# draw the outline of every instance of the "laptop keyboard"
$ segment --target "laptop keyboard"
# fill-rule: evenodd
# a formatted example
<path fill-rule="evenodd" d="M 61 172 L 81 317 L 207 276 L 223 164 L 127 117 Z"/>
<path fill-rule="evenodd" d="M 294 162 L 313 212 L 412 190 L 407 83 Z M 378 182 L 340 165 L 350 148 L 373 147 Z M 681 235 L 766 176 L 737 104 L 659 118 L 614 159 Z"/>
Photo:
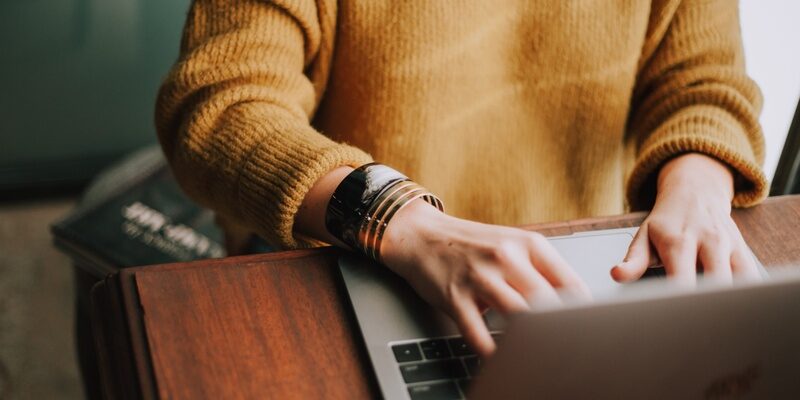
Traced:
<path fill-rule="evenodd" d="M 469 348 L 463 338 L 458 336 L 397 342 L 389 344 L 393 353 L 403 379 L 406 384 L 409 395 L 412 400 L 465 399 L 467 390 L 472 378 L 478 374 L 481 366 L 481 362 L 477 355 Z M 492 333 L 496 341 L 499 337 L 500 333 Z"/>

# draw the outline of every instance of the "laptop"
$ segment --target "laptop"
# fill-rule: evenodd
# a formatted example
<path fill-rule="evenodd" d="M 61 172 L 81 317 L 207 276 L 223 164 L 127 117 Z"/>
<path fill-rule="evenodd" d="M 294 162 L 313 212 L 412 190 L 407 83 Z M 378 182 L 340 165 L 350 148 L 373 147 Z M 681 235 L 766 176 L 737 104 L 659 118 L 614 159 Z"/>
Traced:
<path fill-rule="evenodd" d="M 645 283 L 620 284 L 610 279 L 609 268 L 623 259 L 637 227 L 588 232 L 548 239 L 587 283 L 595 300 L 517 315 L 507 321 L 489 311 L 485 321 L 499 345 L 496 355 L 484 363 L 467 347 L 450 317 L 428 305 L 400 278 L 386 268 L 354 254 L 339 259 L 340 270 L 384 399 L 395 399 L 526 398 L 726 398 L 743 394 L 757 398 L 780 398 L 782 393 L 800 395 L 800 339 L 800 277 L 774 278 L 749 286 L 720 288 L 701 284 L 696 290 L 674 289 L 666 279 L 652 279 Z"/>

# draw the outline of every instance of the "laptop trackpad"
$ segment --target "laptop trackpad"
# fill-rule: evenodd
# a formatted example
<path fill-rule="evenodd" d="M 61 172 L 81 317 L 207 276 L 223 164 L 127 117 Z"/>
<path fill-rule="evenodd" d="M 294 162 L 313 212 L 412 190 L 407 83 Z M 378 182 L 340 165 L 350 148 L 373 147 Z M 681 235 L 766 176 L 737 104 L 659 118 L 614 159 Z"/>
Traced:
<path fill-rule="evenodd" d="M 613 295 L 621 290 L 623 285 L 613 280 L 610 274 L 610 269 L 615 265 L 623 260 L 637 228 L 632 228 L 620 231 L 579 234 L 571 236 L 551 238 L 550 241 L 567 262 L 578 274 L 588 286 L 594 297 L 604 297 Z"/>

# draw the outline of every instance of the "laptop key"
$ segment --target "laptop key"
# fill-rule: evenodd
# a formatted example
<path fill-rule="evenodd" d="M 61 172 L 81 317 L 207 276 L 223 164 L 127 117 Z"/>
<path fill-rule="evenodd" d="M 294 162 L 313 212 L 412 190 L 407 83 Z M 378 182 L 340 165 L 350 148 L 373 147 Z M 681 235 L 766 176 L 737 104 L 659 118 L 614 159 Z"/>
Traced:
<path fill-rule="evenodd" d="M 413 383 L 436 380 L 449 379 L 455 379 L 467 377 L 466 371 L 458 359 L 445 360 L 401 365 L 400 370 L 404 380 L 407 383 Z"/>
<path fill-rule="evenodd" d="M 459 337 L 457 338 L 447 339 L 454 356 L 458 357 L 462 356 L 475 355 L 476 353 L 469 347 L 464 339 Z"/>
<path fill-rule="evenodd" d="M 458 381 L 458 385 L 463 395 L 466 396 L 470 385 L 471 385 L 471 379 L 461 379 Z"/>
<path fill-rule="evenodd" d="M 446 382 L 409 386 L 408 389 L 409 394 L 412 400 L 427 400 L 462 399 L 459 390 L 454 382 L 450 381 Z"/>
<path fill-rule="evenodd" d="M 426 359 L 437 359 L 446 358 L 450 357 L 450 352 L 447 346 L 446 340 L 442 339 L 435 339 L 433 340 L 428 340 L 420 342 L 420 346 L 424 355 Z"/>
<path fill-rule="evenodd" d="M 394 354 L 395 358 L 399 363 L 415 361 L 422 361 L 422 355 L 418 346 L 416 343 L 410 343 L 408 344 L 401 344 L 392 346 L 392 350 Z"/>

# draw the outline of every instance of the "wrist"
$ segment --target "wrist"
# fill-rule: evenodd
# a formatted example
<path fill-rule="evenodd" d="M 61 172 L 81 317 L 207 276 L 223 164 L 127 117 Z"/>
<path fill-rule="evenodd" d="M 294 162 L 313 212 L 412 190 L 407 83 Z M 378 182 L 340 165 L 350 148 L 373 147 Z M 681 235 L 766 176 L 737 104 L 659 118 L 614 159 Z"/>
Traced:
<path fill-rule="evenodd" d="M 325 225 L 325 216 L 329 201 L 335 190 L 353 169 L 353 168 L 345 166 L 336 168 L 317 180 L 304 198 L 298 211 L 295 217 L 294 230 L 299 233 L 342 247 L 345 245 L 337 238 L 329 233 Z"/>
<path fill-rule="evenodd" d="M 351 248 L 360 252 L 378 261 L 382 261 L 381 253 L 382 245 L 387 228 L 394 220 L 397 214 L 416 200 L 422 200 L 436 207 L 439 211 L 443 211 L 442 203 L 437 197 L 399 172 L 381 164 L 370 163 L 353 170 L 339 185 L 330 198 L 325 216 L 325 224 L 329 233 Z"/>
<path fill-rule="evenodd" d="M 442 221 L 452 217 L 441 212 L 435 207 L 421 199 L 416 199 L 409 203 L 398 212 L 387 227 L 382 243 L 381 253 L 387 265 L 392 266 L 397 264 L 397 260 L 404 258 L 403 254 L 413 253 L 412 249 L 416 241 L 427 241 L 431 235 L 427 235 Z"/>
<path fill-rule="evenodd" d="M 700 193 L 707 196 L 711 196 L 722 202 L 730 204 L 734 195 L 734 174 L 728 166 L 714 158 L 698 153 L 690 153 L 676 157 L 665 164 L 659 172 L 657 184 L 657 197 L 667 193 L 683 192 Z"/>

